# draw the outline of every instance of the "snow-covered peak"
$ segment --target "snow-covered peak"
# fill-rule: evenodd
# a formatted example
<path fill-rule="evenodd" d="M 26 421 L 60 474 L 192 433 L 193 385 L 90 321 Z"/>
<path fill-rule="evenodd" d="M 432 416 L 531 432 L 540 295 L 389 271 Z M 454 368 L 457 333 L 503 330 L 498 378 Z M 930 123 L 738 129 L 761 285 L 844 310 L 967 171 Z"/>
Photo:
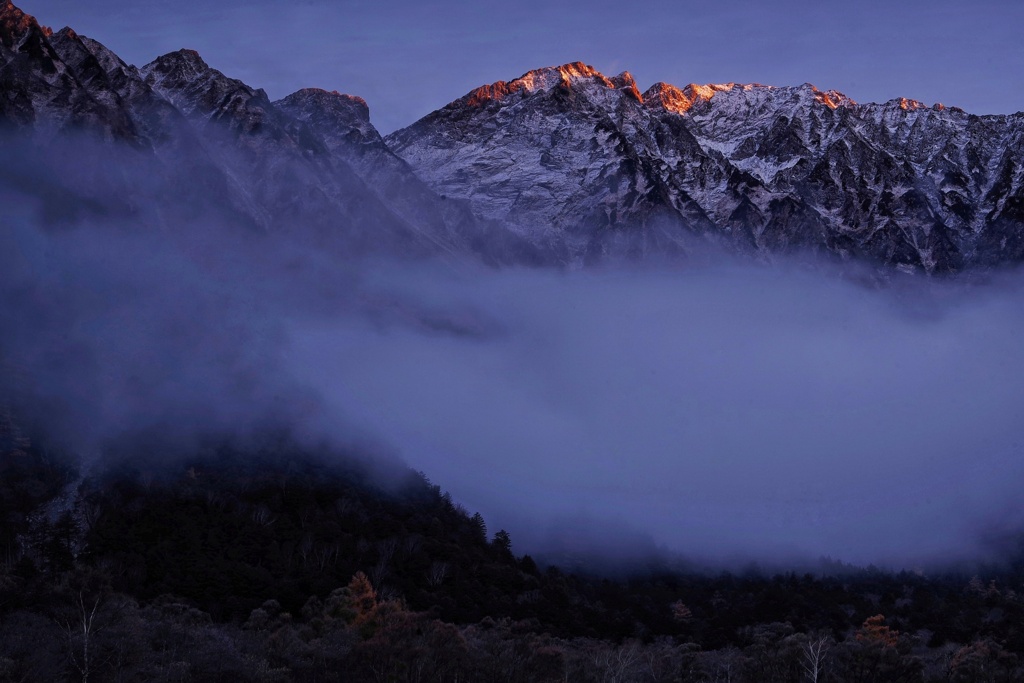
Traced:
<path fill-rule="evenodd" d="M 211 70 L 209 66 L 202 58 L 197 51 L 189 49 L 182 49 L 161 56 L 143 68 L 143 73 L 148 76 L 153 73 L 160 81 L 170 76 L 186 79 L 208 74 Z"/>
<path fill-rule="evenodd" d="M 957 107 L 948 107 L 941 103 L 936 103 L 929 105 L 923 102 L 917 100 L 904 97 L 889 100 L 881 104 L 874 106 L 892 110 L 900 110 L 906 112 L 914 112 L 928 110 L 939 112 L 949 111 L 957 113 L 963 113 L 963 110 Z"/>
<path fill-rule="evenodd" d="M 780 87 L 757 84 L 738 84 L 734 83 L 698 85 L 693 83 L 681 88 L 660 81 L 644 92 L 643 101 L 648 108 L 659 109 L 682 115 L 699 105 L 707 105 L 718 111 L 725 109 L 751 109 L 776 108 L 787 103 L 803 105 L 818 104 L 832 109 L 855 105 L 855 101 L 836 90 L 822 91 L 809 83 L 792 87 Z"/>
<path fill-rule="evenodd" d="M 928 105 L 914 99 L 910 99 L 903 97 L 905 98 L 899 98 L 895 101 L 902 110 L 912 110 L 925 109 L 929 108 Z"/>
<path fill-rule="evenodd" d="M 619 74 L 609 79 L 616 89 L 628 91 L 638 102 L 642 102 L 643 98 L 631 73 L 627 71 L 624 71 Z"/>
<path fill-rule="evenodd" d="M 581 63 L 532 71 L 514 80 L 483 87 L 385 139 L 441 195 L 467 200 L 480 217 L 514 223 L 524 236 L 565 235 L 572 253 L 574 235 L 597 235 L 607 229 L 646 230 L 665 215 L 698 232 L 716 233 L 740 246 L 765 251 L 796 248 L 831 251 L 842 256 L 863 255 L 906 269 L 956 270 L 970 263 L 989 263 L 1024 258 L 1018 232 L 1024 229 L 1024 181 L 1017 153 L 1024 145 L 1011 117 L 970 117 L 962 112 L 905 99 L 862 105 L 836 90 L 821 90 L 809 83 L 784 87 L 734 83 L 676 86 L 658 82 L 638 98 L 628 73 L 610 79 Z"/>
<path fill-rule="evenodd" d="M 736 84 L 714 84 L 704 85 L 690 84 L 681 89 L 668 83 L 657 82 L 642 95 L 642 101 L 650 108 L 661 108 L 667 111 L 680 114 L 685 113 L 699 101 L 708 101 L 718 92 L 726 91 L 733 88 Z"/>
<path fill-rule="evenodd" d="M 836 90 L 821 91 L 813 86 L 810 86 L 813 90 L 816 101 L 832 109 L 836 109 L 842 107 L 853 106 L 857 104 L 853 99 Z"/>
<path fill-rule="evenodd" d="M 479 87 L 466 95 L 462 101 L 468 106 L 480 106 L 493 101 L 500 101 L 514 94 L 526 94 L 551 90 L 557 87 L 572 89 L 578 85 L 608 89 L 630 91 L 639 102 L 641 98 L 632 75 L 624 72 L 612 78 L 608 78 L 592 67 L 581 62 L 573 62 L 559 66 L 532 70 L 509 82 L 501 81 Z"/>
<path fill-rule="evenodd" d="M 189 116 L 193 114 L 238 117 L 243 110 L 251 113 L 255 109 L 267 109 L 271 105 L 263 89 L 254 89 L 240 80 L 229 78 L 219 71 L 210 67 L 195 50 L 182 49 L 159 57 L 140 70 L 141 75 L 152 88 L 170 101 L 183 113 Z"/>

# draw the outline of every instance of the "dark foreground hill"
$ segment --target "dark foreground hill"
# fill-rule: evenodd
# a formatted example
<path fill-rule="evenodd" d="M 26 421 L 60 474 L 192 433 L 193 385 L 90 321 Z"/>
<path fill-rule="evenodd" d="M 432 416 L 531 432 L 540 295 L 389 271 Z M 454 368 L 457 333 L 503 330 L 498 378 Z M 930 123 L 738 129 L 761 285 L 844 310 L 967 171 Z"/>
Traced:
<path fill-rule="evenodd" d="M 959 575 L 894 574 L 834 565 L 832 574 L 695 574 L 648 566 L 626 579 L 574 574 L 515 555 L 511 540 L 502 530 L 489 537 L 482 519 L 465 511 L 416 472 L 327 450 L 302 448 L 283 438 L 244 445 L 218 442 L 155 460 L 156 448 L 137 443 L 81 479 L 74 466 L 43 450 L 7 440 L 1 464 L 4 560 L 0 565 L 0 680 L 190 680 L 545 681 L 549 680 L 692 681 L 716 680 L 803 681 L 815 660 L 821 665 L 820 681 L 1014 681 L 1024 676 L 1024 604 L 1021 565 L 992 569 L 982 578 Z"/>

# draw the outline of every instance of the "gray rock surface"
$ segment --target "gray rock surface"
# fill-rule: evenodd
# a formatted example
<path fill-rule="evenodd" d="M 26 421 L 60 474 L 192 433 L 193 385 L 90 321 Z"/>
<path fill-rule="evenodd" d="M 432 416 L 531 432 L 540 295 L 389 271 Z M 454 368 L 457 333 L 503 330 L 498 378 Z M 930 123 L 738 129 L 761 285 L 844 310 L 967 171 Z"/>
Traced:
<path fill-rule="evenodd" d="M 580 62 L 532 71 L 512 81 L 483 86 L 385 139 L 438 192 L 468 200 L 479 215 L 508 223 L 523 235 L 564 234 L 574 255 L 585 253 L 596 233 L 644 234 L 673 221 L 687 230 L 744 250 L 767 253 L 803 250 L 870 259 L 909 270 L 941 272 L 1019 262 L 1024 221 L 1024 115 L 974 116 L 957 109 L 905 100 L 862 105 L 835 91 L 823 92 L 810 85 L 783 87 L 731 84 L 676 87 L 661 82 L 640 95 L 628 73 L 610 79 Z M 672 231 L 663 231 L 659 250 Z"/>
<path fill-rule="evenodd" d="M 0 167 L 0 190 L 34 196 L 54 221 L 125 215 L 171 227 L 175 221 L 214 217 L 261 233 L 282 234 L 347 250 L 480 258 L 492 262 L 553 262 L 575 266 L 613 254 L 639 257 L 687 253 L 705 241 L 759 255 L 809 251 L 937 274 L 1024 261 L 1024 114 L 982 116 L 908 100 L 861 105 L 840 93 L 803 86 L 656 84 L 642 93 L 628 72 L 609 78 L 581 62 L 531 71 L 514 80 L 483 86 L 385 139 L 372 126 L 365 101 L 354 96 L 306 88 L 273 103 L 264 92 L 209 67 L 195 51 L 178 50 L 139 68 L 127 64 L 102 45 L 67 28 L 54 33 L 10 3 L 0 0 L 0 129 L 25 161 Z"/>
<path fill-rule="evenodd" d="M 183 220 L 220 220 L 262 233 L 295 235 L 295 239 L 347 251 L 417 255 L 443 253 L 472 254 L 481 234 L 508 232 L 478 223 L 465 204 L 443 200 L 416 176 L 406 163 L 391 153 L 370 123 L 365 103 L 354 97 L 305 90 L 272 104 L 264 92 L 212 69 L 195 51 L 181 50 L 160 57 L 141 68 L 128 65 L 100 43 L 66 28 L 54 34 L 5 0 L 0 7 L 0 127 L 6 130 L 5 144 L 21 149 L 16 155 L 27 162 L 0 172 L 8 189 L 25 193 L 45 206 L 54 220 L 133 218 L 135 223 L 151 221 L 166 229 Z"/>

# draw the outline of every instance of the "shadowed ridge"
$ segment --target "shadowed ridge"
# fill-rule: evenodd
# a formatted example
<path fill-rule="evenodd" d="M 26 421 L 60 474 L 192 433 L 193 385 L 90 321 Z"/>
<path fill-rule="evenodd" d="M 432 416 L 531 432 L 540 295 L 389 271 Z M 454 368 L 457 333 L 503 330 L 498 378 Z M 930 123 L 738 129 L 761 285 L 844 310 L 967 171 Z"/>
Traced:
<path fill-rule="evenodd" d="M 273 103 L 277 107 L 301 121 L 308 121 L 316 119 L 325 119 L 335 125 L 341 125 L 357 130 L 363 138 L 378 140 L 382 137 L 370 123 L 369 107 L 364 99 L 357 96 L 316 88 L 303 88 Z"/>

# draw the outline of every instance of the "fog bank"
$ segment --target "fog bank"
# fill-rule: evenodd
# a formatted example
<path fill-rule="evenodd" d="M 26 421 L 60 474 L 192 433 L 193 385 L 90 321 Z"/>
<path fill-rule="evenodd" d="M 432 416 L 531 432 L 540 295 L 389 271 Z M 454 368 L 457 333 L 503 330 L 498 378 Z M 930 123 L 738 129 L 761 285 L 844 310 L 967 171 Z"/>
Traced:
<path fill-rule="evenodd" d="M 225 234 L 200 223 L 174 235 L 90 225 L 41 228 L 32 212 L 11 210 L 0 240 L 0 398 L 53 440 L 90 458 L 131 430 L 164 429 L 169 440 L 212 431 L 239 435 L 269 425 L 285 426 L 305 438 L 395 453 L 486 519 L 491 531 L 508 528 L 518 551 L 564 558 L 596 549 L 609 556 L 643 554 L 656 547 L 705 561 L 784 561 L 828 555 L 845 561 L 911 567 L 932 562 L 991 557 L 1024 522 L 1017 498 L 1023 476 L 1024 278 L 1012 273 L 972 282 L 845 278 L 828 266 L 781 262 L 768 266 L 709 257 L 672 266 L 631 264 L 568 272 L 403 261 L 342 259 L 265 235 Z"/>
<path fill-rule="evenodd" d="M 330 409 L 368 426 L 471 509 L 481 509 L 493 529 L 506 526 L 521 549 L 572 553 L 574 529 L 591 524 L 583 550 L 635 533 L 674 552 L 709 560 L 816 558 L 824 554 L 846 561 L 904 566 L 984 556 L 1006 532 L 1020 529 L 1022 513 L 1016 501 L 1024 475 L 1021 453 L 1024 395 L 1022 280 L 1014 275 L 974 284 L 899 280 L 875 287 L 858 284 L 827 270 L 782 263 L 772 267 L 725 263 L 676 269 L 626 267 L 564 274 L 523 270 L 448 273 L 432 269 L 380 268 L 365 286 L 404 306 L 406 315 L 383 324 L 356 317 L 309 321 L 291 326 L 288 365 L 303 384 L 316 388 Z"/>

